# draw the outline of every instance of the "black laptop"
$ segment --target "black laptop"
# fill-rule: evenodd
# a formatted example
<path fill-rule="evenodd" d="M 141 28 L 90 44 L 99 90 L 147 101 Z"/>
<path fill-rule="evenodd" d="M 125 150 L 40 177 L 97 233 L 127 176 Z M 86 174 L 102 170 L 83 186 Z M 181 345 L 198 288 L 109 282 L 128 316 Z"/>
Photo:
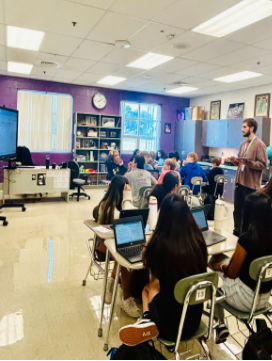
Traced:
<path fill-rule="evenodd" d="M 125 218 L 114 220 L 113 224 L 113 228 L 115 236 L 116 251 L 122 255 L 128 262 L 133 263 L 142 262 L 142 252 L 143 246 L 146 242 L 144 229 L 142 216 L 137 216 L 133 217 Z"/>
<path fill-rule="evenodd" d="M 143 208 L 141 209 L 131 209 L 121 210 L 120 213 L 120 219 L 133 217 L 138 216 L 142 216 L 145 232 L 148 231 L 147 223 L 149 212 L 149 208 Z M 109 227 L 113 229 L 113 226 L 111 226 Z"/>
<path fill-rule="evenodd" d="M 209 246 L 222 242 L 226 240 L 226 237 L 222 236 L 222 235 L 210 230 L 209 229 L 205 213 L 203 207 L 195 207 L 191 209 L 191 212 L 195 220 L 202 232 L 207 246 Z"/>

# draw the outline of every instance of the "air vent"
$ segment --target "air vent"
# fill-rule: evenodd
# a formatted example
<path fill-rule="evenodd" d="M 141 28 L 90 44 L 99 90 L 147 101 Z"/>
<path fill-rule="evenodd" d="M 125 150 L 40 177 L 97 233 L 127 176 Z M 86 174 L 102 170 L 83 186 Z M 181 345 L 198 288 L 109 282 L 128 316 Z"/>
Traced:
<path fill-rule="evenodd" d="M 40 64 L 41 66 L 53 68 L 59 68 L 60 66 L 61 65 L 57 62 L 49 61 L 41 61 Z"/>

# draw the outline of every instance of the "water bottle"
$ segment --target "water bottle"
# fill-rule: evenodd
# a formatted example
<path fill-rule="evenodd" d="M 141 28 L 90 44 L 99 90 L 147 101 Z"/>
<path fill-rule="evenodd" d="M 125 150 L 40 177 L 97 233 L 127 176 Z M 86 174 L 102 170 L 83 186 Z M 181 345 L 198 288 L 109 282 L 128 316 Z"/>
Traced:
<path fill-rule="evenodd" d="M 46 155 L 46 169 L 49 169 L 50 161 L 50 156 L 48 155 Z"/>
<path fill-rule="evenodd" d="M 218 198 L 215 203 L 214 223 L 214 229 L 218 231 L 221 231 L 223 226 L 223 222 L 225 217 L 225 201 L 221 200 L 219 195 Z"/>
<path fill-rule="evenodd" d="M 158 208 L 157 201 L 156 197 L 152 196 L 149 199 L 149 230 L 152 231 L 155 229 L 157 222 L 157 218 Z"/>

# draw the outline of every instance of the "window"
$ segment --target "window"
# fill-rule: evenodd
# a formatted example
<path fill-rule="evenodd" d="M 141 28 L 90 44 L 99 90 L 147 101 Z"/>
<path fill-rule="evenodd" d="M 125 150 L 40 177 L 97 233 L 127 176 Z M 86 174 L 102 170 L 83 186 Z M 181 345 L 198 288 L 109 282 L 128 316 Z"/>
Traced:
<path fill-rule="evenodd" d="M 18 102 L 17 107 L 19 111 L 18 141 L 18 145 L 25 146 L 29 148 L 31 152 L 71 152 L 72 144 L 72 111 L 73 101 L 72 96 L 64 94 L 18 90 Z"/>
<path fill-rule="evenodd" d="M 158 105 L 142 103 L 142 104 L 130 102 L 121 102 L 121 112 L 123 119 L 122 149 L 124 151 L 131 152 L 137 148 L 141 150 L 152 151 L 157 151 L 158 145 L 158 137 L 160 125 L 161 115 L 161 107 Z"/>

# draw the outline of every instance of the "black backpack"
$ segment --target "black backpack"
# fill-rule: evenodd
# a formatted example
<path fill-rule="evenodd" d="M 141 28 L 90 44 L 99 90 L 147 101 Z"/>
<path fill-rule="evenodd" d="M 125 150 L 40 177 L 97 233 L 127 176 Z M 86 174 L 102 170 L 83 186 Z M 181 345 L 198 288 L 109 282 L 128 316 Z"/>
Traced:
<path fill-rule="evenodd" d="M 166 360 L 166 359 L 155 347 L 153 341 L 150 341 L 149 342 L 145 342 L 135 346 L 129 346 L 122 344 L 119 348 L 115 350 L 111 349 L 108 354 L 115 352 L 113 353 L 115 354 L 111 355 L 111 359 L 116 360 Z M 153 344 L 151 346 L 150 342 Z"/>
<path fill-rule="evenodd" d="M 243 360 L 271 360 L 272 350 L 272 331 L 268 328 L 265 319 L 257 319 L 256 322 L 257 328 L 257 332 L 251 335 L 248 340 L 243 351 Z"/>

